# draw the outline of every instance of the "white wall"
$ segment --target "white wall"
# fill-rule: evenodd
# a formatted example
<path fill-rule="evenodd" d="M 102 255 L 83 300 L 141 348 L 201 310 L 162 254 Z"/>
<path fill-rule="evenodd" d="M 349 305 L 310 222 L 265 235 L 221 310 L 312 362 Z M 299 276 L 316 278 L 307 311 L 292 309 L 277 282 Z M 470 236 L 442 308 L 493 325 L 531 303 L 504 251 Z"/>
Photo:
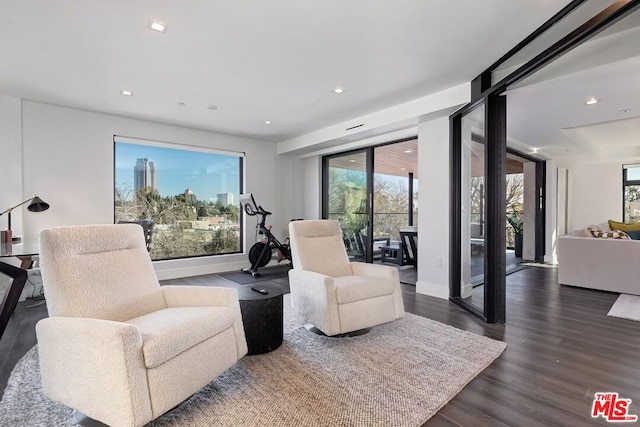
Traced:
<path fill-rule="evenodd" d="M 314 157 L 306 158 L 302 160 L 304 167 L 304 172 L 302 176 L 304 183 L 303 204 L 304 202 L 304 213 L 303 217 L 306 219 L 320 219 L 322 216 L 322 193 L 322 159 L 319 155 Z"/>
<path fill-rule="evenodd" d="M 449 224 L 450 198 L 449 175 L 449 121 L 448 117 L 438 119 L 422 123 L 418 126 L 418 164 L 420 185 L 418 202 L 419 210 L 418 222 L 419 226 L 418 241 L 418 280 L 416 286 L 416 292 L 442 298 L 449 298 Z"/>
<path fill-rule="evenodd" d="M 558 210 L 558 168 L 567 169 L 567 183 L 568 203 L 566 207 L 567 223 L 566 232 L 605 222 L 610 219 L 622 221 L 622 162 L 594 164 L 593 163 L 583 164 L 557 160 L 547 160 L 546 165 L 546 210 L 545 263 L 557 264 Z"/>
<path fill-rule="evenodd" d="M 535 260 L 535 216 L 538 200 L 536 188 L 536 164 L 533 162 L 525 162 L 523 165 L 524 184 L 523 204 L 524 208 L 523 239 L 523 247 L 522 256 L 523 260 Z"/>
<path fill-rule="evenodd" d="M 37 193 L 52 206 L 48 211 L 36 214 L 23 211 L 24 226 L 15 230 L 31 240 L 36 239 L 41 229 L 56 226 L 97 223 L 113 223 L 113 134 L 118 135 L 229 150 L 246 152 L 245 190 L 254 193 L 257 201 L 275 214 L 268 219 L 277 235 L 284 235 L 292 212 L 302 211 L 302 204 L 296 204 L 301 185 L 291 177 L 300 170 L 300 159 L 277 156 L 275 143 L 121 117 L 2 97 L 0 101 L 0 121 L 3 130 L 0 141 L 3 156 L 24 152 L 23 162 L 17 161 L 18 169 L 6 174 L 4 180 L 18 186 L 23 178 L 23 189 L 6 196 L 4 188 L 0 202 L 16 198 L 23 199 Z M 240 269 L 248 265 L 246 254 L 239 254 L 179 260 L 161 261 L 155 263 L 160 279 Z M 251 218 L 247 221 L 246 248 L 253 244 L 255 222 Z M 22 127 L 22 139 L 18 132 Z"/>
<path fill-rule="evenodd" d="M 0 187 L 0 212 L 23 201 L 22 180 L 22 149 L 21 142 L 22 138 L 21 107 L 20 99 L 0 95 L 0 153 L 2 176 L 2 183 Z M 22 219 L 18 209 L 12 213 L 12 228 L 15 230 L 20 230 L 22 226 Z M 0 219 L 0 229 L 7 229 L 7 215 L 5 214 Z"/>
<path fill-rule="evenodd" d="M 622 163 L 607 163 L 605 164 L 593 164 L 577 165 L 573 167 L 573 181 L 572 186 L 573 194 L 569 193 L 572 205 L 573 219 L 573 229 L 583 228 L 589 225 L 602 223 L 610 219 L 622 222 L 622 205 L 623 201 L 622 188 Z"/>
<path fill-rule="evenodd" d="M 544 262 L 550 264 L 557 264 L 557 237 L 562 234 L 558 226 L 558 209 L 559 203 L 558 199 L 559 195 L 558 190 L 558 172 L 559 168 L 566 172 L 565 180 L 566 184 L 567 201 L 565 214 L 567 219 L 566 228 L 567 234 L 573 230 L 574 217 L 573 219 L 574 205 L 573 201 L 574 193 L 574 189 L 573 185 L 575 178 L 573 172 L 574 165 L 570 162 L 565 160 L 546 160 L 546 167 L 545 219 L 545 245 Z"/>
<path fill-rule="evenodd" d="M 21 104 L 19 99 L 0 95 L 0 159 L 2 175 L 2 182 L 0 186 L 0 212 L 23 201 L 22 194 L 22 149 L 21 142 L 22 138 L 21 125 Z M 12 230 L 22 230 L 22 217 L 21 212 L 24 206 L 12 212 Z M 10 283 L 10 278 L 0 274 L 0 301 L 4 294 L 4 290 Z M 0 229 L 4 231 L 7 227 L 7 214 L 0 217 Z M 14 264 L 19 265 L 20 261 L 14 258 Z"/>

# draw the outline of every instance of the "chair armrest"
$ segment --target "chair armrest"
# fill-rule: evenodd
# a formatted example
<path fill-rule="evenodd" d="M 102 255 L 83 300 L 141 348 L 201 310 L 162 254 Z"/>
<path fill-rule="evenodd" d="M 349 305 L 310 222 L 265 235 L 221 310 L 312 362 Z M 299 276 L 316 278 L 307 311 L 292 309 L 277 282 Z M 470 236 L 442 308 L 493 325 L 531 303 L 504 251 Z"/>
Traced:
<path fill-rule="evenodd" d="M 141 425 L 153 419 L 142 349 L 143 342 L 140 332 L 136 326 L 124 323 L 98 319 L 58 317 L 51 317 L 39 321 L 36 326 L 43 390 L 45 395 L 53 400 L 78 410 L 93 418 L 98 419 L 110 425 Z"/>
<path fill-rule="evenodd" d="M 337 299 L 335 283 L 332 277 L 316 272 L 298 269 L 294 268 L 289 271 L 290 284 L 290 288 L 294 288 L 298 292 L 316 300 L 320 303 L 329 304 L 337 304 Z"/>
<path fill-rule="evenodd" d="M 165 301 L 168 307 L 183 307 L 188 306 L 192 307 L 211 306 L 224 306 L 233 308 L 237 306 L 239 311 L 238 294 L 236 289 L 224 287 L 194 286 L 169 286 L 161 286 Z"/>
<path fill-rule="evenodd" d="M 402 318 L 404 315 L 404 306 L 400 284 L 398 269 L 394 267 L 382 265 L 357 262 L 351 262 L 352 273 L 355 275 L 383 278 L 391 281 L 394 287 L 394 291 L 393 293 L 395 306 L 396 318 Z"/>
<path fill-rule="evenodd" d="M 236 340 L 236 345 L 239 359 L 246 355 L 248 351 L 239 302 L 237 290 L 233 288 L 201 286 L 161 286 L 165 301 L 168 307 L 186 307 L 219 306 L 229 307 L 233 310 L 235 319 L 233 327 Z"/>
<path fill-rule="evenodd" d="M 307 321 L 313 324 L 328 335 L 334 335 L 340 332 L 340 328 L 336 287 L 333 278 L 323 274 L 294 268 L 289 271 L 289 279 L 291 294 L 292 305 L 295 311 Z"/>
<path fill-rule="evenodd" d="M 395 282 L 399 282 L 399 278 L 398 269 L 394 267 L 376 264 L 365 263 L 359 262 L 350 262 L 351 266 L 352 272 L 355 275 L 373 277 L 381 277 Z"/>

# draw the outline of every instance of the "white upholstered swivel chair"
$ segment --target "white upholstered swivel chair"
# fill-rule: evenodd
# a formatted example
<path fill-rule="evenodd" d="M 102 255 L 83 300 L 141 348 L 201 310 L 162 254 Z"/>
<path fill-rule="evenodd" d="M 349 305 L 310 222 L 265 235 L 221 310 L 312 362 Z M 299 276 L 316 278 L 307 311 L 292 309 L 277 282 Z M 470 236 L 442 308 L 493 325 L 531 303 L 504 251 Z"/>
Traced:
<path fill-rule="evenodd" d="M 110 426 L 142 426 L 179 404 L 233 365 L 247 353 L 247 348 L 236 289 L 229 288 L 174 286 L 160 286 L 147 250 L 142 228 L 137 224 L 66 227 L 43 230 L 40 236 L 42 277 L 50 317 L 40 321 L 36 328 L 44 395 Z"/>
<path fill-rule="evenodd" d="M 293 269 L 289 271 L 289 279 L 293 308 L 309 322 L 326 335 L 331 336 L 368 328 L 404 317 L 404 310 L 397 268 L 394 267 L 356 262 L 349 262 L 338 221 L 328 220 L 307 220 L 290 222 L 289 227 L 292 255 Z"/>

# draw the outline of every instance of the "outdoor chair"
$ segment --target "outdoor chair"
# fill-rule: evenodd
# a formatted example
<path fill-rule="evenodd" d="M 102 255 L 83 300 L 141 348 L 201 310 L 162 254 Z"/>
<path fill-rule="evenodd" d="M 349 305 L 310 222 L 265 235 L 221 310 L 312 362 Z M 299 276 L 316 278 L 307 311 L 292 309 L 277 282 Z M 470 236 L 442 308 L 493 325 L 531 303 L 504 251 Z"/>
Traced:
<path fill-rule="evenodd" d="M 403 264 L 408 265 L 413 265 L 417 270 L 418 250 L 418 236 L 417 227 L 411 226 L 405 226 L 400 228 L 400 232 L 401 242 L 403 253 Z"/>

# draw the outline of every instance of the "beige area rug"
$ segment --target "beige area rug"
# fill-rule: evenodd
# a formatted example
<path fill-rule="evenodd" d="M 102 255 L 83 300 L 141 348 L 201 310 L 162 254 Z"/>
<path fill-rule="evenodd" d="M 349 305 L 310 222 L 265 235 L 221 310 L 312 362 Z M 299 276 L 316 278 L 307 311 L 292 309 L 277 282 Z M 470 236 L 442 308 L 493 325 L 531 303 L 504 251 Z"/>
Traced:
<path fill-rule="evenodd" d="M 245 357 L 235 366 L 175 409 L 153 422 L 149 426 L 253 426 L 419 426 L 430 418 L 468 383 L 504 351 L 506 344 L 410 314 L 400 320 L 377 327 L 365 335 L 343 338 L 331 338 L 317 335 L 303 327 L 301 321 L 285 311 L 285 333 L 283 346 L 270 353 Z M 33 347 L 14 369 L 0 406 L 0 426 L 72 426 L 71 410 L 48 400 L 41 393 L 37 353 Z"/>
<path fill-rule="evenodd" d="M 607 315 L 612 317 L 616 317 L 636 321 L 640 321 L 640 296 L 625 294 L 621 294 L 611 308 Z"/>

